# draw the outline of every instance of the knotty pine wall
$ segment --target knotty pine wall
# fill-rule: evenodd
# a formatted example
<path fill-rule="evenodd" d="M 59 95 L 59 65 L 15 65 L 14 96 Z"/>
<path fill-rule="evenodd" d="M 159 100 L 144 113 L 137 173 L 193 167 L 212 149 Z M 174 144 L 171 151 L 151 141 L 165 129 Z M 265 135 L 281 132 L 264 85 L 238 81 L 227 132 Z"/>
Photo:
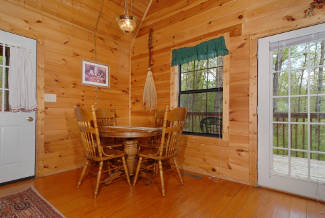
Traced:
<path fill-rule="evenodd" d="M 81 63 L 83 59 L 94 61 L 94 37 L 93 30 L 96 23 L 100 1 L 79 1 L 78 5 L 76 0 L 74 5 L 60 5 L 58 1 L 26 1 L 10 1 L 0 0 L 0 29 L 9 32 L 36 39 L 37 43 L 37 88 L 39 109 L 37 124 L 37 175 L 42 176 L 79 167 L 83 162 L 83 151 L 80 141 L 80 137 L 73 109 L 74 105 L 90 105 L 95 103 L 96 89 L 93 87 L 81 85 Z M 124 125 L 128 125 L 129 115 L 129 99 L 130 39 L 124 36 L 115 25 L 115 14 L 122 13 L 122 8 L 108 5 L 104 12 L 98 27 L 97 40 L 97 62 L 109 65 L 110 69 L 110 88 L 98 90 L 98 105 L 109 105 L 117 109 L 118 123 Z M 57 95 L 57 102 L 53 103 L 44 102 L 44 93 L 52 93 Z M 56 13 L 51 16 L 51 12 Z M 85 5 L 87 2 L 90 6 Z"/>
<path fill-rule="evenodd" d="M 226 43 L 230 51 L 229 60 L 229 90 L 223 90 L 229 97 L 229 106 L 223 110 L 229 115 L 228 139 L 217 139 L 208 137 L 188 136 L 183 137 L 182 145 L 179 160 L 184 169 L 254 185 L 257 181 L 257 119 L 256 115 L 257 95 L 257 65 L 256 61 L 257 39 L 266 36 L 320 23 L 325 22 L 325 10 L 315 11 L 315 16 L 304 18 L 304 11 L 312 0 L 190 0 L 182 0 L 176 1 L 160 0 L 153 1 L 152 5 L 134 44 L 131 61 L 131 94 L 132 98 L 131 111 L 132 125 L 151 125 L 152 117 L 148 116 L 142 104 L 142 94 L 146 76 L 148 55 L 147 40 L 149 28 L 153 28 L 153 66 L 152 70 L 158 92 L 158 99 L 159 107 L 163 108 L 165 104 L 170 104 L 171 53 L 172 49 L 195 44 L 222 35 L 229 36 Z"/>

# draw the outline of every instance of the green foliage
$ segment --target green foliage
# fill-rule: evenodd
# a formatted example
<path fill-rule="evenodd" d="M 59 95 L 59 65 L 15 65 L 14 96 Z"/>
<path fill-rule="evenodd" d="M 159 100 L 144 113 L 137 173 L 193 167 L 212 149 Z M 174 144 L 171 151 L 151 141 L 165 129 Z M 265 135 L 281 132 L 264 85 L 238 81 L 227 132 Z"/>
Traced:
<path fill-rule="evenodd" d="M 272 58 L 273 56 L 273 96 L 278 96 L 273 99 L 273 120 L 287 122 L 290 114 L 291 122 L 298 122 L 302 124 L 291 124 L 290 130 L 291 148 L 295 149 L 299 149 L 307 151 L 308 147 L 308 103 L 309 101 L 310 120 L 311 124 L 310 131 L 310 140 L 311 150 L 325 152 L 325 125 L 318 125 L 314 123 L 325 123 L 325 88 L 325 75 L 323 65 L 324 65 L 325 41 L 312 42 L 300 44 L 285 48 L 273 51 Z M 273 126 L 273 147 L 288 148 L 288 124 L 275 124 Z M 307 158 L 307 152 L 292 151 L 291 156 Z M 325 155 L 317 154 L 312 154 L 310 158 L 325 161 Z M 288 150 L 274 149 L 273 153 L 288 156 Z M 310 94 L 315 96 L 307 97 L 308 89 Z"/>

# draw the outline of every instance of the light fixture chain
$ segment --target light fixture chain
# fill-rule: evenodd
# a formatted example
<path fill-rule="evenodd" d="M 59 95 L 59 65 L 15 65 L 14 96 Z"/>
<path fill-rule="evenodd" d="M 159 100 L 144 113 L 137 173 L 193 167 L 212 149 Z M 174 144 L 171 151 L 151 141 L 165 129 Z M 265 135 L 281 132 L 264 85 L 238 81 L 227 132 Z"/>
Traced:
<path fill-rule="evenodd" d="M 94 32 L 94 57 L 96 63 L 97 61 L 97 32 L 100 18 L 101 18 L 103 10 L 104 2 L 106 0 L 102 0 L 100 9 L 96 23 L 95 29 Z M 96 92 L 95 101 L 95 105 L 97 105 L 98 97 L 98 88 L 96 85 Z"/>

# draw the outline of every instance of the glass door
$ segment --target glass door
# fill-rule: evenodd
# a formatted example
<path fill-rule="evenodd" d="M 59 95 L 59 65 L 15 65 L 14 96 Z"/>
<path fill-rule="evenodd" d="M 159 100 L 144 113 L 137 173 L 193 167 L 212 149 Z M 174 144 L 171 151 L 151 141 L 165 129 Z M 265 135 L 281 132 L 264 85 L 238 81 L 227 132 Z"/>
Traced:
<path fill-rule="evenodd" d="M 258 114 L 259 126 L 259 184 L 265 186 L 301 195 L 324 200 L 325 196 L 325 84 L 325 25 L 319 25 L 311 27 L 264 38 L 259 40 L 259 70 L 258 74 L 259 90 L 258 96 L 259 104 Z"/>

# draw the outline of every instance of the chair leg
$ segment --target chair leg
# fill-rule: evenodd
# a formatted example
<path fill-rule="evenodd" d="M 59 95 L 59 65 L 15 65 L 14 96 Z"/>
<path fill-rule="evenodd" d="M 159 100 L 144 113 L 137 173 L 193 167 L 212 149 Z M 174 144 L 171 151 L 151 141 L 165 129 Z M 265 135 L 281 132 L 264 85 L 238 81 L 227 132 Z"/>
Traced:
<path fill-rule="evenodd" d="M 87 170 L 89 164 L 89 160 L 87 160 L 85 166 L 83 167 L 81 175 L 77 185 L 77 188 L 79 188 L 82 182 L 82 180 L 83 180 Z"/>
<path fill-rule="evenodd" d="M 138 163 L 135 176 L 133 181 L 133 185 L 134 187 L 137 181 L 138 177 L 138 175 L 139 173 L 142 160 L 142 157 L 139 157 Z"/>
<path fill-rule="evenodd" d="M 127 180 L 128 184 L 131 185 L 130 180 L 129 174 L 126 162 L 124 155 L 122 158 L 123 165 Z"/>
<path fill-rule="evenodd" d="M 180 181 L 182 185 L 184 184 L 183 181 L 180 170 L 176 161 L 176 159 L 174 156 L 173 160 L 177 173 Z"/>
<path fill-rule="evenodd" d="M 98 193 L 99 186 L 102 172 L 103 165 L 103 161 L 101 161 L 99 165 L 99 168 L 97 178 L 96 186 L 94 194 L 94 198 L 96 198 Z"/>
<path fill-rule="evenodd" d="M 161 184 L 162 192 L 162 196 L 165 197 L 165 193 L 164 180 L 163 173 L 162 162 L 163 161 L 159 160 L 159 168 L 160 174 Z"/>
<path fill-rule="evenodd" d="M 109 159 L 107 162 L 107 166 L 108 170 L 107 168 L 108 172 L 109 177 L 111 174 L 111 164 Z"/>
<path fill-rule="evenodd" d="M 154 169 L 153 177 L 155 177 L 157 174 L 158 170 L 157 163 L 157 162 L 156 159 L 153 165 Z"/>

